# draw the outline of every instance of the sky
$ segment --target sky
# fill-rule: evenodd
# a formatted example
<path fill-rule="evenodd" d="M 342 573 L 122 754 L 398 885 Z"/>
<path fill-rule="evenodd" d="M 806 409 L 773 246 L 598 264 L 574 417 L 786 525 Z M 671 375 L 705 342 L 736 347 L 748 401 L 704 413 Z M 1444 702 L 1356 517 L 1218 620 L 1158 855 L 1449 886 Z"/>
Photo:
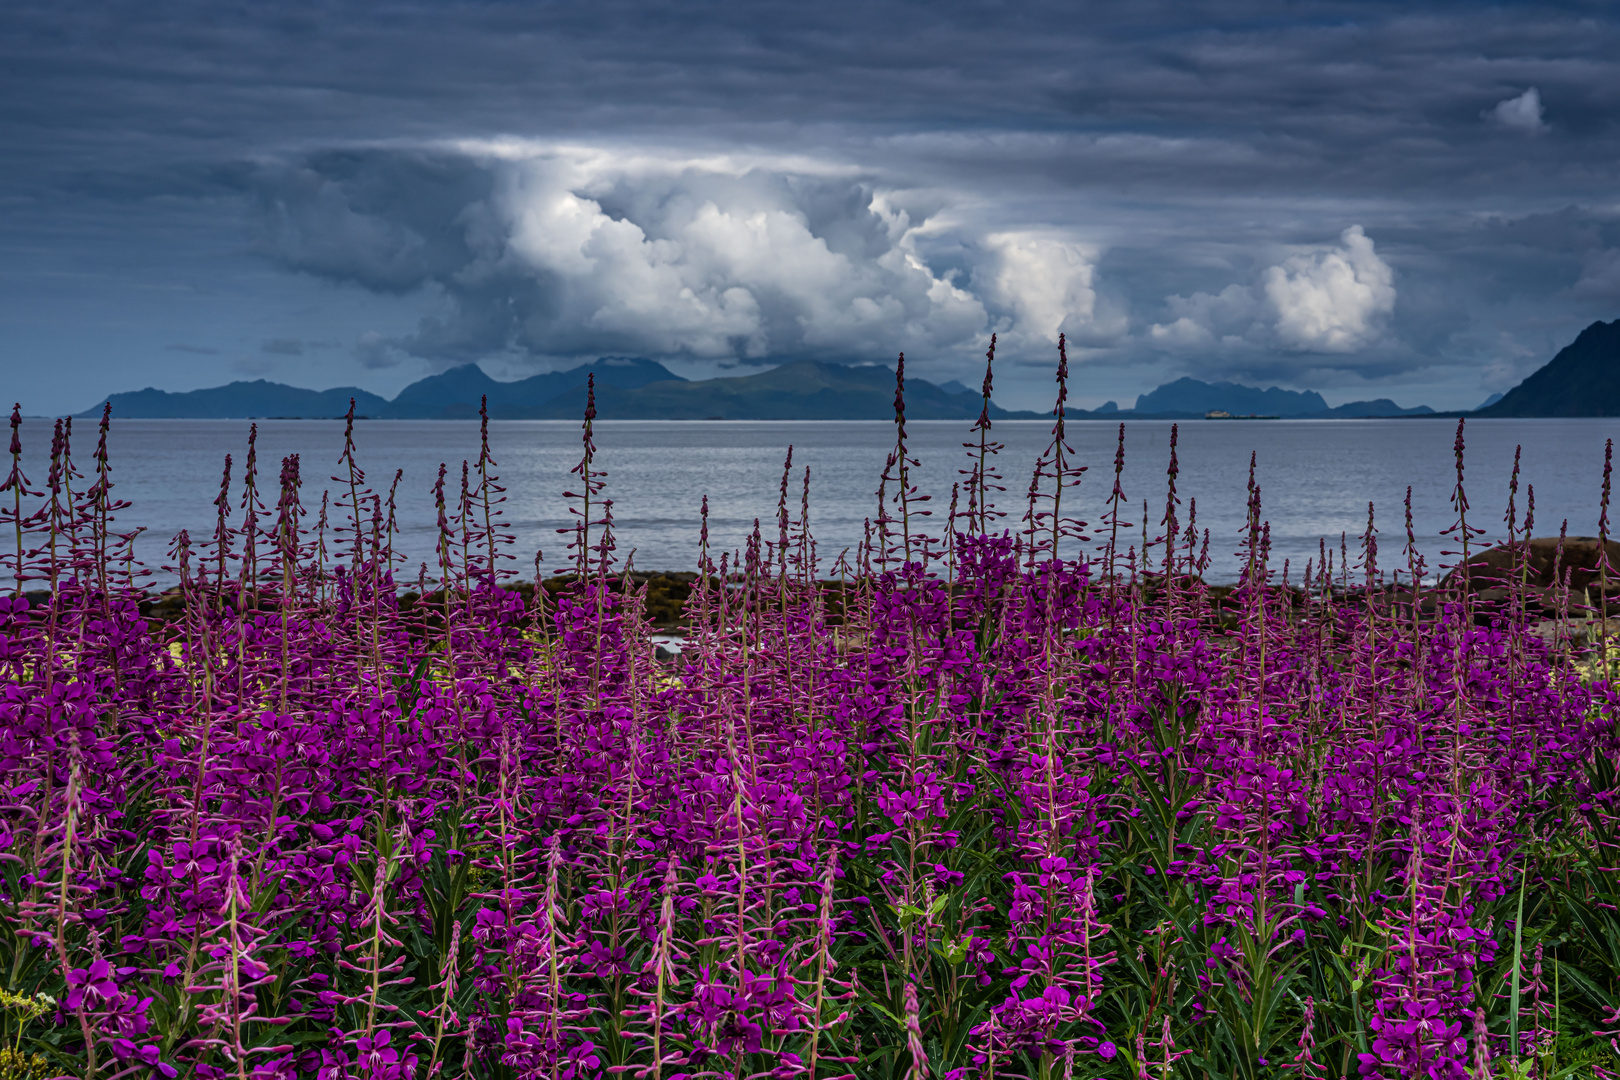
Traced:
<path fill-rule="evenodd" d="M 1443 409 L 1472 407 L 1536 370 L 1592 320 L 1620 318 L 1620 16 L 1606 3 L 929 3 L 305 2 L 6 2 L 0 16 L 0 393 L 37 415 L 83 410 L 108 393 L 151 386 L 178 391 L 256 377 L 319 388 L 352 384 L 388 396 L 422 376 L 473 361 L 499 379 L 570 367 L 603 355 L 651 356 L 687 378 L 748 373 L 795 358 L 890 364 L 904 350 L 911 375 L 977 386 L 990 334 L 998 335 L 996 399 L 1008 407 L 1049 408 L 1059 333 L 1069 340 L 1073 405 L 1120 403 L 1180 376 L 1321 391 L 1331 404 L 1376 396 Z"/>

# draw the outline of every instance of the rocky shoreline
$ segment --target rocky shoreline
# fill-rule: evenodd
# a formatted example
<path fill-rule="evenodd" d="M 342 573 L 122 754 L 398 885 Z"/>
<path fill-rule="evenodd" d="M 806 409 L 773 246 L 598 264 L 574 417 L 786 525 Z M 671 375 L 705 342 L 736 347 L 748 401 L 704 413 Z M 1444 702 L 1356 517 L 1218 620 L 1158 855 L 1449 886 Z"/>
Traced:
<path fill-rule="evenodd" d="M 1433 618 L 1466 587 L 1477 622 L 1483 625 L 1512 614 L 1515 593 L 1521 594 L 1524 619 L 1545 632 L 1548 624 L 1563 623 L 1576 639 L 1610 619 L 1620 634 L 1620 542 L 1608 541 L 1607 569 L 1603 562 L 1599 537 L 1543 537 L 1485 549 L 1435 583 L 1413 591 L 1409 584 L 1386 585 L 1369 592 L 1356 583 L 1354 570 L 1331 588 L 1336 600 L 1354 602 L 1359 595 L 1392 611 L 1410 613 L 1414 602 L 1420 618 Z M 678 638 L 690 624 L 686 607 L 700 576 L 694 571 L 635 571 L 608 576 L 609 587 L 617 591 L 635 589 L 650 627 L 664 635 Z M 1199 596 L 1214 620 L 1222 625 L 1240 618 L 1243 601 L 1236 584 L 1212 584 L 1186 577 L 1175 582 L 1177 591 L 1186 597 Z M 185 598 L 179 586 L 149 595 L 139 602 L 141 614 L 153 623 L 174 623 L 185 615 Z M 446 598 L 440 589 L 423 593 L 408 589 L 397 594 L 399 607 L 406 614 L 421 607 L 424 626 L 433 627 Z M 856 583 L 820 579 L 830 627 L 840 625 L 844 592 Z M 548 598 L 556 598 L 578 580 L 573 573 L 542 577 L 539 585 Z M 1161 575 L 1138 577 L 1136 587 L 1152 598 L 1162 594 L 1165 583 Z M 522 596 L 527 607 L 533 609 L 535 581 L 521 580 L 501 586 Z M 1307 598 L 1299 585 L 1289 584 L 1282 605 L 1286 611 L 1304 607 Z M 27 590 L 23 594 L 35 609 L 48 604 L 49 590 Z"/>

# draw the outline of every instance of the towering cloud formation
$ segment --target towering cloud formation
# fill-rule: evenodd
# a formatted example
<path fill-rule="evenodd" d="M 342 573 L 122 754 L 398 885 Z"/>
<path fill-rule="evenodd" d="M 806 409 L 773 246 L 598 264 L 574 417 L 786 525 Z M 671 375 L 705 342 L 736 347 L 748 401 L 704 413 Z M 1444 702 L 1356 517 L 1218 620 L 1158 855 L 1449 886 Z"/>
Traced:
<path fill-rule="evenodd" d="M 1318 352 L 1351 352 L 1368 344 L 1382 328 L 1382 320 L 1393 311 L 1396 297 L 1391 268 L 1375 253 L 1373 243 L 1358 225 L 1346 229 L 1341 236 L 1342 247 L 1309 255 L 1297 255 L 1267 270 L 1264 280 L 1265 294 L 1276 310 L 1275 330 L 1285 345 Z"/>
<path fill-rule="evenodd" d="M 1035 334 L 1055 344 L 1063 330 L 1073 333 L 1090 324 L 1096 314 L 1096 295 L 1093 284 L 1095 249 L 1035 232 L 995 233 L 986 238 L 989 248 L 999 254 L 999 264 L 990 282 L 992 295 L 1005 309 L 1016 314 L 1016 327 L 1026 334 Z"/>
<path fill-rule="evenodd" d="M 377 366 L 398 350 L 447 363 L 513 352 L 555 357 L 610 351 L 725 361 L 812 356 L 841 359 L 886 357 L 900 350 L 973 352 L 994 329 L 1012 348 L 1048 348 L 1064 329 L 1073 334 L 1095 321 L 1095 249 L 1053 230 L 995 231 L 948 213 L 950 197 L 887 187 L 873 174 L 810 159 L 656 154 L 511 142 L 482 142 L 411 151 L 371 150 L 266 167 L 254 179 L 264 217 L 263 249 L 294 268 L 388 292 L 423 291 L 437 298 L 437 310 L 413 334 L 388 342 L 367 338 L 362 361 Z M 928 253 L 943 247 L 959 265 L 935 268 Z"/>
<path fill-rule="evenodd" d="M 1376 253 L 1373 242 L 1357 224 L 1342 232 L 1339 245 L 1295 254 L 1264 270 L 1256 288 L 1233 283 L 1217 294 L 1200 292 L 1166 299 L 1175 320 L 1150 327 L 1149 338 L 1163 348 L 1207 348 L 1214 345 L 1237 351 L 1273 348 L 1320 354 L 1348 354 L 1364 349 L 1378 341 L 1396 304 L 1393 269 Z"/>

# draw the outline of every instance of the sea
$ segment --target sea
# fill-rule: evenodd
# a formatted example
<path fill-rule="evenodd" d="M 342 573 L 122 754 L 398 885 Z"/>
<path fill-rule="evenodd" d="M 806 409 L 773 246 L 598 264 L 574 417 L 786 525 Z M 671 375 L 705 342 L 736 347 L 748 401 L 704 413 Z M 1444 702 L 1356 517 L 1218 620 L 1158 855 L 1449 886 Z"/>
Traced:
<path fill-rule="evenodd" d="M 1155 537 L 1165 514 L 1172 433 L 1176 439 L 1178 520 L 1209 531 L 1210 580 L 1231 581 L 1241 568 L 1251 461 L 1275 570 L 1287 563 L 1293 580 L 1326 550 L 1358 560 L 1371 511 L 1381 567 L 1406 568 L 1404 506 L 1410 489 L 1413 532 L 1432 576 L 1456 561 L 1456 544 L 1442 534 L 1456 523 L 1457 460 L 1455 419 L 1324 421 L 1254 420 L 1125 421 L 1122 484 L 1127 505 L 1121 550 L 1140 542 L 1143 521 Z M 777 507 L 789 452 L 788 506 L 797 520 L 806 483 L 820 573 L 829 577 L 841 553 L 855 558 L 867 522 L 877 516 L 879 482 L 897 434 L 887 422 L 598 421 L 594 426 L 595 464 L 611 506 L 618 556 L 640 570 L 691 570 L 698 564 L 702 503 L 706 496 L 712 553 L 742 550 L 757 521 L 765 539 L 775 539 Z M 1536 535 L 1594 535 L 1599 527 L 1606 442 L 1620 435 L 1620 419 L 1480 419 L 1465 424 L 1462 480 L 1475 547 L 1504 540 L 1512 461 L 1521 454 L 1517 515 L 1521 522 L 1533 488 Z M 160 587 L 174 580 L 170 550 L 181 529 L 195 540 L 211 536 L 225 456 L 232 455 L 231 500 L 239 504 L 250 423 L 236 420 L 115 420 L 108 440 L 115 497 L 131 502 L 114 521 L 118 532 L 141 531 L 134 548 Z M 561 421 L 495 421 L 488 430 L 515 571 L 551 573 L 570 564 L 568 537 L 582 451 L 581 424 Z M 419 563 L 433 565 L 437 523 L 433 487 L 443 464 L 452 501 L 460 491 L 463 462 L 476 466 L 480 447 L 478 423 L 450 421 L 358 421 L 355 426 L 356 455 L 368 486 L 385 494 L 399 472 L 396 548 L 406 557 L 401 577 L 414 581 Z M 299 455 L 305 508 L 318 510 L 322 489 L 347 497 L 342 421 L 257 420 L 259 487 L 271 508 L 283 456 Z M 923 530 L 943 531 L 954 485 L 965 481 L 975 434 L 960 421 L 922 421 L 906 426 L 912 480 L 932 517 L 915 519 Z M 1064 430 L 1072 464 L 1086 469 L 1064 500 L 1098 545 L 1113 483 L 1118 422 L 1070 419 Z M 1032 472 L 1053 441 L 1051 421 L 1003 421 L 991 433 L 1004 446 L 993 460 L 1006 490 L 996 495 L 1002 528 L 1020 529 Z M 23 467 L 35 489 L 46 479 L 52 422 L 28 419 L 22 425 Z M 91 473 L 96 423 L 80 419 L 71 432 L 74 464 Z"/>

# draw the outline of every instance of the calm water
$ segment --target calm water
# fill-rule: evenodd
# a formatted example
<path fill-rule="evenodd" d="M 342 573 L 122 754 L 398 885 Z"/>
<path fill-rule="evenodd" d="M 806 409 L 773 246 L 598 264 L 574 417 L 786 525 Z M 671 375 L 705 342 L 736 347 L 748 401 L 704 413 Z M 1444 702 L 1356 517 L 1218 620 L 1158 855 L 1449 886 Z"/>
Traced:
<path fill-rule="evenodd" d="M 687 569 L 696 565 L 701 497 L 709 497 L 711 539 L 716 551 L 741 548 L 757 516 L 772 537 L 783 459 L 791 443 L 795 470 L 789 502 L 796 513 L 804 466 L 811 469 L 811 522 L 825 571 L 842 549 L 858 545 L 895 432 L 882 422 L 617 422 L 597 424 L 598 468 L 606 471 L 621 557 L 632 550 L 639 569 Z M 1376 503 L 1383 564 L 1404 564 L 1402 503 L 1409 484 L 1420 545 L 1432 566 L 1442 561 L 1440 532 L 1452 523 L 1454 421 L 1194 421 L 1179 426 L 1181 517 L 1196 498 L 1198 522 L 1211 530 L 1215 578 L 1232 578 L 1245 515 L 1245 484 L 1252 451 L 1277 560 L 1288 557 L 1296 568 L 1347 532 L 1354 551 L 1371 502 Z M 121 530 L 146 526 L 136 553 L 152 567 L 163 564 L 170 539 L 183 527 L 199 538 L 210 533 L 223 456 L 234 455 L 238 495 L 248 424 L 244 421 L 116 421 L 111 442 L 116 494 L 135 504 L 118 518 Z M 1572 534 L 1591 534 L 1597 526 L 1604 440 L 1620 434 L 1618 419 L 1471 421 L 1467 427 L 1467 483 L 1471 521 L 1500 539 L 1514 447 L 1523 444 L 1523 483 L 1535 485 L 1537 533 L 1553 535 L 1566 517 Z M 567 499 L 580 451 L 579 425 L 570 421 L 492 422 L 490 435 L 520 567 L 531 567 L 537 548 L 549 569 L 566 563 Z M 441 461 L 450 466 L 452 494 L 458 489 L 461 462 L 478 456 L 477 424 L 441 421 L 368 421 L 357 426 L 360 459 L 370 483 L 385 491 L 396 469 L 404 469 L 399 498 L 403 549 L 415 563 L 432 559 L 435 517 L 431 489 Z M 259 421 L 261 485 L 271 506 L 281 456 L 301 454 L 305 507 L 317 507 L 342 449 L 342 423 L 327 421 Z M 911 452 L 924 463 L 915 478 L 943 519 L 958 469 L 967 468 L 965 424 L 945 421 L 910 424 Z M 1146 498 L 1153 524 L 1163 515 L 1169 422 L 1127 423 L 1125 489 L 1138 511 Z M 1078 461 L 1091 467 L 1078 491 L 1082 518 L 1097 522 L 1110 490 L 1116 423 L 1072 422 L 1067 430 Z M 1051 437 L 1045 422 L 1025 421 L 997 425 L 1010 521 L 1021 514 L 1030 471 Z M 44 420 L 24 424 L 25 468 L 37 488 L 44 479 L 51 428 Z M 95 424 L 80 420 L 73 449 L 81 471 L 91 466 Z"/>

